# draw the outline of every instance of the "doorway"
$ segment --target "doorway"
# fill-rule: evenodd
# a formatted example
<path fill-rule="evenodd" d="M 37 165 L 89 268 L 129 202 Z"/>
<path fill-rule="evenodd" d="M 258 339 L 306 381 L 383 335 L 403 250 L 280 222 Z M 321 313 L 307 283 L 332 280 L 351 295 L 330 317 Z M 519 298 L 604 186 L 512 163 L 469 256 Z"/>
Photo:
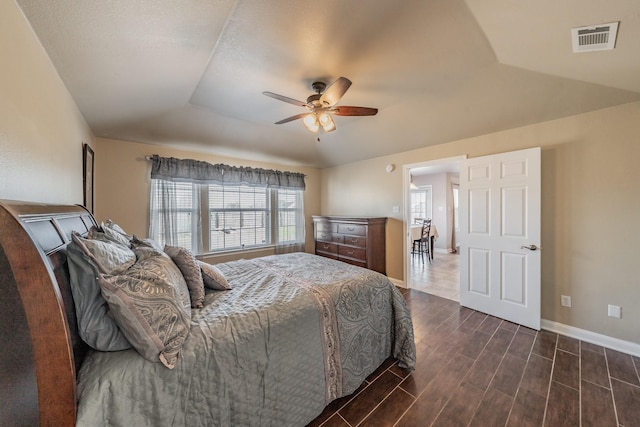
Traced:
<path fill-rule="evenodd" d="M 406 236 L 405 247 L 405 275 L 407 287 L 419 290 L 455 301 L 459 301 L 459 258 L 456 238 L 457 218 L 457 190 L 459 183 L 460 161 L 466 159 L 466 155 L 456 157 L 404 165 L 405 183 L 404 187 Z M 416 214 L 417 211 L 424 211 L 427 218 L 431 218 L 435 236 L 433 259 L 430 263 L 426 257 L 422 257 L 412 252 L 414 235 L 419 230 L 412 230 L 412 226 L 419 229 L 422 217 Z M 415 195 L 422 192 L 425 194 L 424 209 L 420 206 L 414 206 L 423 199 Z"/>

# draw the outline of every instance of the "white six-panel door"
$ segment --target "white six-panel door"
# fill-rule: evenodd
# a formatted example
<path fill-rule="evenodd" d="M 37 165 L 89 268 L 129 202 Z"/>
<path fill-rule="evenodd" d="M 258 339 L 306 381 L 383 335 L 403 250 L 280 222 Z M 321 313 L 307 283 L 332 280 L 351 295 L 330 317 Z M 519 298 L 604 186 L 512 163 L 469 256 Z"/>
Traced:
<path fill-rule="evenodd" d="M 460 303 L 464 306 L 539 330 L 540 326 L 540 270 L 541 266 L 540 237 L 541 196 L 540 157 L 540 147 L 519 151 L 463 160 L 460 169 Z"/>

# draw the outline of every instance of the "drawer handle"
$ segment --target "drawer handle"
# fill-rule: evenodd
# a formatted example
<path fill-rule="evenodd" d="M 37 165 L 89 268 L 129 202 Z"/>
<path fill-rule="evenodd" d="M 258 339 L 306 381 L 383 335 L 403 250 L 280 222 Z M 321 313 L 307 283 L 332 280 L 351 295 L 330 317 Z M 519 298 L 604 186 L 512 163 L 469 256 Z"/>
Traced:
<path fill-rule="evenodd" d="M 356 252 L 353 250 L 352 250 L 348 251 L 349 256 L 350 255 L 352 255 Z"/>
<path fill-rule="evenodd" d="M 351 243 L 358 243 L 359 239 L 351 239 Z"/>
<path fill-rule="evenodd" d="M 350 231 L 354 231 L 355 229 L 355 227 L 348 227 L 346 228 Z"/>
<path fill-rule="evenodd" d="M 328 249 L 329 247 L 329 245 L 323 245 L 323 249 Z"/>

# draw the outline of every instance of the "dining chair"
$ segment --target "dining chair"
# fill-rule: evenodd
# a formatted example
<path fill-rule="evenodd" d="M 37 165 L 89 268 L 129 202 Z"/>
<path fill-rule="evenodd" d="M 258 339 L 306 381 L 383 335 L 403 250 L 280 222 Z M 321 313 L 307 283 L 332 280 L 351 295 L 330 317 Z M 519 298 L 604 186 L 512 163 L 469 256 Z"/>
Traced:
<path fill-rule="evenodd" d="M 424 219 L 422 225 L 421 235 L 420 239 L 414 239 L 412 246 L 412 254 L 419 254 L 423 263 L 425 254 L 431 264 L 430 234 L 431 219 Z"/>

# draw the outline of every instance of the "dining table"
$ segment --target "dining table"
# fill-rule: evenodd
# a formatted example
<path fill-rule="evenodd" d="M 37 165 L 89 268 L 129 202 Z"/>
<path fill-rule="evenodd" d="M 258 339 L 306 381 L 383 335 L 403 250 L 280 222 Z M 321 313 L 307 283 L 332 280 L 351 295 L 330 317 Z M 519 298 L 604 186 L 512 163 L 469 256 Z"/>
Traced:
<path fill-rule="evenodd" d="M 433 256 L 434 242 L 439 236 L 436 226 L 432 223 L 430 227 L 429 238 L 429 256 L 431 260 L 433 260 Z M 411 242 L 416 240 L 420 240 L 422 236 L 422 224 L 414 224 L 410 226 L 411 238 Z"/>

